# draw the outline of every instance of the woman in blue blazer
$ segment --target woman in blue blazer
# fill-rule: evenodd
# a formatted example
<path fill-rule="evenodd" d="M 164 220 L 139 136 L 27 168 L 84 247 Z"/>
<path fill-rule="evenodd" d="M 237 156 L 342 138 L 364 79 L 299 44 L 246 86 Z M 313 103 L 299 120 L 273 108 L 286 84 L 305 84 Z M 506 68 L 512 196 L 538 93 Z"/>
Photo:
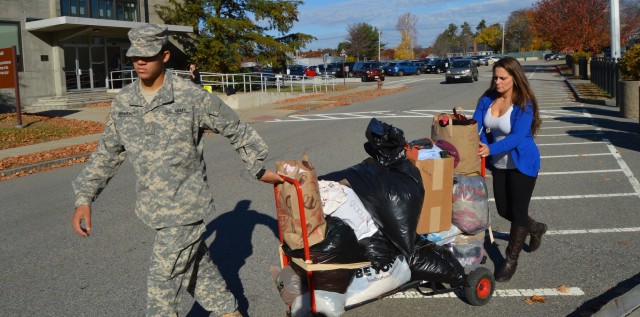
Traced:
<path fill-rule="evenodd" d="M 547 225 L 534 221 L 528 214 L 529 205 L 540 167 L 540 155 L 534 137 L 541 123 L 536 99 L 520 64 L 514 57 L 504 57 L 493 65 L 493 79 L 490 86 L 480 98 L 473 117 L 477 121 L 481 140 L 478 154 L 483 157 L 487 157 L 487 166 L 492 172 L 494 198 L 499 215 L 511 222 L 509 242 L 505 252 L 505 262 L 495 273 L 496 281 L 503 282 L 510 280 L 516 270 L 518 258 L 528 234 L 530 237 L 529 248 L 531 253 L 540 246 L 542 235 L 547 231 Z"/>

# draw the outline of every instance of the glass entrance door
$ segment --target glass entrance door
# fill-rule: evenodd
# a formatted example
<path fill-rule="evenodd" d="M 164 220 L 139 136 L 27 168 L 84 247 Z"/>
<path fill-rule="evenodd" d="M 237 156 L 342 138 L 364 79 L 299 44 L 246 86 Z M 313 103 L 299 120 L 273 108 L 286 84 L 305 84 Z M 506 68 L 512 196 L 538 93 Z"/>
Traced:
<path fill-rule="evenodd" d="M 91 67 L 91 54 L 90 47 L 86 46 L 77 46 L 76 49 L 76 79 L 78 83 L 79 89 L 89 89 L 93 88 L 93 71 Z"/>
<path fill-rule="evenodd" d="M 105 75 L 106 77 L 104 49 L 104 45 L 70 44 L 64 46 L 65 64 L 64 68 L 67 88 L 68 91 L 101 88 L 106 88 Z"/>
<path fill-rule="evenodd" d="M 107 66 L 105 62 L 106 61 L 105 54 L 105 49 L 103 45 L 94 45 L 90 47 L 91 64 L 92 76 L 92 88 L 105 88 L 106 86 Z"/>

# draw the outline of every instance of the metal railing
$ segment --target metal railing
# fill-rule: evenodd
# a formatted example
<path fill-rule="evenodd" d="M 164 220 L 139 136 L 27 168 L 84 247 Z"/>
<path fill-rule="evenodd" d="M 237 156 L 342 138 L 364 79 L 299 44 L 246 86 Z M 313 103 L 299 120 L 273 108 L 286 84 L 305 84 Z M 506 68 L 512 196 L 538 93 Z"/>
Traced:
<path fill-rule="evenodd" d="M 301 76 L 281 74 L 263 73 L 239 73 L 235 74 L 207 73 L 203 72 L 201 75 L 201 82 L 203 87 L 209 86 L 212 92 L 226 92 L 227 87 L 232 87 L 237 92 L 243 92 L 245 93 L 257 91 L 264 92 L 281 92 L 285 91 L 296 92 L 316 92 L 334 90 L 338 83 L 335 77 L 331 75 L 327 76 L 321 76 L 309 77 L 305 75 Z M 109 72 L 108 87 L 112 89 L 117 89 L 123 87 L 127 84 L 133 82 L 137 77 L 135 70 L 124 70 Z M 190 73 L 186 71 L 169 69 L 174 75 L 182 77 L 186 79 L 190 79 Z"/>
<path fill-rule="evenodd" d="M 590 81 L 614 97 L 616 97 L 617 89 L 617 84 L 620 79 L 619 63 L 620 59 L 605 57 L 592 57 L 590 65 L 590 70 L 591 76 Z"/>
<path fill-rule="evenodd" d="M 123 87 L 137 79 L 137 74 L 133 68 L 128 70 L 114 71 L 109 72 L 109 77 L 107 78 L 108 88 L 113 89 L 118 89 Z"/>

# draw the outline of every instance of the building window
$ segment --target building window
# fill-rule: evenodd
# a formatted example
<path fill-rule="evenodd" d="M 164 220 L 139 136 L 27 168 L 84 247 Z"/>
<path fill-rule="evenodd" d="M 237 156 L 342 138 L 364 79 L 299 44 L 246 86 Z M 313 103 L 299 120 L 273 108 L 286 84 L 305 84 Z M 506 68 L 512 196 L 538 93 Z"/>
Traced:
<path fill-rule="evenodd" d="M 127 21 L 138 21 L 138 0 L 60 0 L 62 16 L 68 16 L 89 17 L 99 19 L 105 19 Z"/>
<path fill-rule="evenodd" d="M 20 38 L 20 27 L 19 22 L 6 22 L 0 21 L 0 47 L 5 48 L 9 47 L 16 46 L 18 70 L 23 71 L 22 55 L 21 51 Z"/>

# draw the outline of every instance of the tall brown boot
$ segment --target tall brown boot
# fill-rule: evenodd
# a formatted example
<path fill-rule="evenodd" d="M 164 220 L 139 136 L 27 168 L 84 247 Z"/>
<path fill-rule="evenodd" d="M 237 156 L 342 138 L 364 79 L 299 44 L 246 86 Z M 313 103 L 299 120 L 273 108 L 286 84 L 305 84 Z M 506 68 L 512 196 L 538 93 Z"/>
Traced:
<path fill-rule="evenodd" d="M 516 271 L 517 265 L 517 261 L 524 245 L 526 238 L 529 233 L 529 229 L 525 227 L 521 227 L 512 223 L 510 231 L 509 242 L 505 252 L 505 261 L 503 265 L 495 274 L 495 280 L 499 282 L 504 282 L 509 281 Z"/>
<path fill-rule="evenodd" d="M 528 228 L 530 236 L 529 247 L 529 252 L 533 252 L 539 248 L 541 244 L 541 238 L 546 232 L 548 228 L 547 224 L 537 222 L 530 217 L 528 219 Z"/>

